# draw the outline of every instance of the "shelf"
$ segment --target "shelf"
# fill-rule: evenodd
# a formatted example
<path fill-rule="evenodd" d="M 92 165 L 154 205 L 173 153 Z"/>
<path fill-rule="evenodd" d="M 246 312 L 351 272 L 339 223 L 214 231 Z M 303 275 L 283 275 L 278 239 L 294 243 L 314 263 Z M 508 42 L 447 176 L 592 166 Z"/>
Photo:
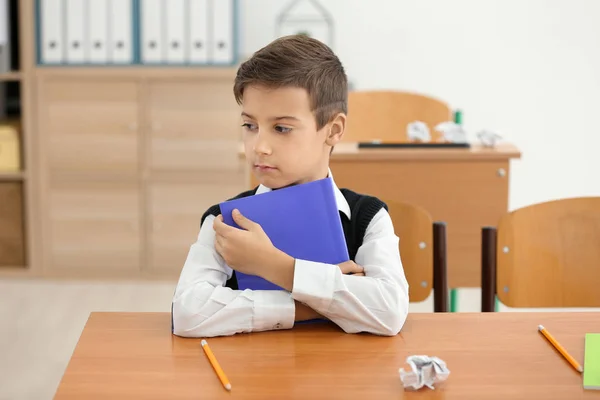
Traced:
<path fill-rule="evenodd" d="M 26 175 L 25 171 L 13 172 L 8 172 L 0 171 L 0 182 L 7 181 L 20 181 L 24 180 Z"/>
<path fill-rule="evenodd" d="M 12 72 L 8 72 L 0 73 L 0 82 L 19 81 L 21 80 L 21 73 L 18 71 L 10 71 Z"/>
<path fill-rule="evenodd" d="M 34 71 L 37 77 L 80 78 L 125 78 L 158 79 L 167 78 L 170 80 L 205 79 L 229 79 L 233 81 L 236 75 L 237 67 L 231 67 L 227 66 L 221 67 L 199 67 L 192 66 L 188 67 L 166 66 L 111 66 L 99 67 L 95 66 L 89 67 L 65 66 L 37 66 Z"/>

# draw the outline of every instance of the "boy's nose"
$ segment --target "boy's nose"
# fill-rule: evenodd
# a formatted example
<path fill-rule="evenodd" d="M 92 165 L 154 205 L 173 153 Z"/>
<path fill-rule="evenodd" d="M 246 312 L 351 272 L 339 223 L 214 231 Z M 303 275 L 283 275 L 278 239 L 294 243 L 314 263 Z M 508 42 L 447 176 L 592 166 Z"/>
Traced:
<path fill-rule="evenodd" d="M 264 136 L 265 135 L 257 134 L 256 136 L 256 140 L 254 145 L 254 149 L 255 153 L 260 154 L 267 154 L 265 155 L 271 154 L 271 148 L 268 142 Z"/>

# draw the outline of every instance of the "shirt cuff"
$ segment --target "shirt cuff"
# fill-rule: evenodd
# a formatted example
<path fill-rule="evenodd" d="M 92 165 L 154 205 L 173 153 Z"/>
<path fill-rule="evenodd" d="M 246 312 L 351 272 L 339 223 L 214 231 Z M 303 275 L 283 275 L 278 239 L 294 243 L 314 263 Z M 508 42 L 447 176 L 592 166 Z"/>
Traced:
<path fill-rule="evenodd" d="M 306 304 L 318 312 L 324 312 L 328 310 L 333 299 L 335 280 L 336 274 L 339 269 L 337 265 L 328 264 L 296 259 L 295 264 L 294 278 L 292 296 L 296 300 Z"/>
<path fill-rule="evenodd" d="M 258 290 L 253 292 L 253 331 L 261 331 L 285 329 L 290 329 L 294 326 L 295 314 L 295 303 L 291 296 L 287 291 L 281 290 Z"/>

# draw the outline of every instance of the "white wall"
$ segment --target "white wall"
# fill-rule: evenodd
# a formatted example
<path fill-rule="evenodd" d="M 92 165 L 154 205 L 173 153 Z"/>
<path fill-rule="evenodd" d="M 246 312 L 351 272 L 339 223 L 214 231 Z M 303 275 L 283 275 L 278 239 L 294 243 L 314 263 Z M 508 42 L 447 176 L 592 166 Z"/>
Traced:
<path fill-rule="evenodd" d="M 537 202 L 556 198 L 600 194 L 600 72 L 600 0 L 319 0 L 335 18 L 335 49 L 356 89 L 382 88 L 415 91 L 441 98 L 453 107 L 463 109 L 465 128 L 471 132 L 483 128 L 496 129 L 509 141 L 517 145 L 524 155 L 512 164 L 509 207 L 513 209 Z M 249 55 L 275 38 L 275 18 L 289 0 L 241 0 L 243 55 Z"/>

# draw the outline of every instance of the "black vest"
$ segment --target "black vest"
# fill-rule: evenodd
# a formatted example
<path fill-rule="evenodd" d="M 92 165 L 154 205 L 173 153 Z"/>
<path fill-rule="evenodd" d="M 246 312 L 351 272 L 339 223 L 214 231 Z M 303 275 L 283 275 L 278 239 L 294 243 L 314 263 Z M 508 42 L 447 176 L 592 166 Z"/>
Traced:
<path fill-rule="evenodd" d="M 384 207 L 388 211 L 387 205 L 376 197 L 369 196 L 356 193 L 348 189 L 340 189 L 350 207 L 351 213 L 350 220 L 343 212 L 339 212 L 341 220 L 350 259 L 354 261 L 356 254 L 362 243 L 367 228 L 373 217 Z M 210 207 L 203 215 L 201 219 L 201 226 L 208 215 L 218 216 L 222 213 L 218 204 Z M 226 282 L 226 286 L 235 290 L 239 289 L 234 271 L 231 278 Z M 256 193 L 258 187 L 252 190 L 246 191 L 229 200 L 250 196 Z"/>

